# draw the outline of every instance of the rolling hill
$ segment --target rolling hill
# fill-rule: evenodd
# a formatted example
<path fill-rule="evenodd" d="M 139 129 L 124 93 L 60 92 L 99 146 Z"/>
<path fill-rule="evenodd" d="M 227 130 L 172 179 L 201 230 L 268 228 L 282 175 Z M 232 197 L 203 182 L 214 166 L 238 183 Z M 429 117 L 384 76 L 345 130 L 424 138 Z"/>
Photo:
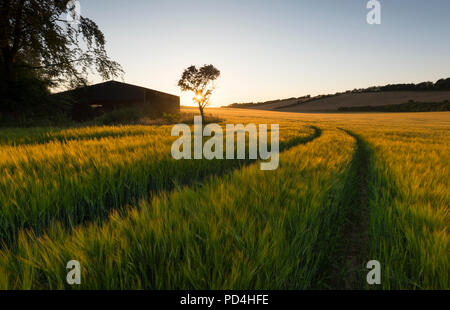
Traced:
<path fill-rule="evenodd" d="M 416 102 L 441 102 L 446 100 L 450 100 L 450 91 L 426 91 L 422 92 L 412 91 L 393 91 L 391 92 L 355 93 L 337 95 L 321 99 L 298 103 L 294 103 L 278 104 L 278 106 L 265 106 L 265 109 L 270 110 L 278 110 L 286 112 L 315 112 L 336 111 L 340 108 L 349 107 L 378 106 L 402 104 L 412 100 Z"/>
<path fill-rule="evenodd" d="M 363 89 L 357 89 L 326 95 L 319 95 L 314 97 L 308 96 L 263 102 L 255 103 L 235 103 L 227 107 L 238 108 L 266 110 L 271 110 L 287 112 L 328 112 L 357 110 L 362 107 L 371 109 L 375 107 L 399 105 L 411 102 L 417 102 L 425 104 L 430 103 L 441 103 L 446 101 L 450 101 L 450 78 L 445 79 L 441 79 L 436 82 L 424 82 L 416 84 L 390 84 L 382 86 L 374 86 Z"/>

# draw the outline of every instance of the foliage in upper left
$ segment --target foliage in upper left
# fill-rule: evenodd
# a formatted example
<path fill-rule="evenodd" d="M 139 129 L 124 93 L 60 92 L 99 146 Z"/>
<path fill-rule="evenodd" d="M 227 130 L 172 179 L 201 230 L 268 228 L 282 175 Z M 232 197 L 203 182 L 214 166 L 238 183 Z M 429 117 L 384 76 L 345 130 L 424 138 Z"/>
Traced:
<path fill-rule="evenodd" d="M 50 108 L 44 106 L 49 103 L 50 88 L 73 88 L 87 83 L 89 73 L 96 73 L 105 80 L 121 76 L 124 72 L 118 63 L 110 59 L 106 51 L 106 41 L 104 35 L 95 22 L 90 19 L 77 14 L 78 1 L 68 0 L 3 0 L 0 5 L 0 114 L 17 119 L 25 113 L 34 114 Z M 67 18 L 67 16 L 75 16 L 75 18 Z"/>

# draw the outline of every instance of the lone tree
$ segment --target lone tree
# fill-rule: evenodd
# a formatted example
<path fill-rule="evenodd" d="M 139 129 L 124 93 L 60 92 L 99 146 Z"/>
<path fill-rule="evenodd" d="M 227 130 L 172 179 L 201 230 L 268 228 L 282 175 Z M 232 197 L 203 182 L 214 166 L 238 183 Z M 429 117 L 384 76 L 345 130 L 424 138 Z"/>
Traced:
<path fill-rule="evenodd" d="M 194 66 L 190 66 L 183 72 L 182 77 L 179 81 L 178 84 L 182 91 L 192 91 L 194 95 L 193 101 L 198 104 L 202 120 L 204 119 L 204 110 L 206 106 L 210 103 L 210 98 L 215 87 L 215 82 L 220 76 L 220 71 L 212 65 L 205 65 L 198 69 Z"/>
<path fill-rule="evenodd" d="M 95 22 L 80 15 L 79 1 L 69 0 L 1 0 L 0 5 L 0 96 L 0 112 L 9 112 L 13 113 L 20 109 L 21 102 L 30 100 L 20 95 L 23 90 L 23 79 L 33 80 L 31 88 L 36 88 L 36 84 L 44 85 L 48 92 L 50 87 L 66 87 L 70 88 L 87 84 L 88 73 L 96 73 L 105 80 L 122 75 L 123 71 L 120 65 L 108 57 L 105 47 L 106 42 L 104 35 Z"/>

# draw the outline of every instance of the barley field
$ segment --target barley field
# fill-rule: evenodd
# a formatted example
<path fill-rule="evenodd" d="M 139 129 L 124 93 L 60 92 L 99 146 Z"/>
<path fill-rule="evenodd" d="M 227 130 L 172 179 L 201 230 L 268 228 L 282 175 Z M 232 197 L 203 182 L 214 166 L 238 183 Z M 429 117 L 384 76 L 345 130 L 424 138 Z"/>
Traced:
<path fill-rule="evenodd" d="M 280 124 L 280 165 L 275 171 L 261 171 L 256 160 L 174 160 L 171 156 L 171 145 L 176 138 L 170 136 L 171 126 L 140 126 L 8 129 L 0 129 L 0 289 L 423 289 L 449 289 L 450 259 L 449 217 L 450 195 L 450 113 L 346 114 L 307 114 L 235 109 L 212 109 L 208 111 L 221 119 L 220 124 Z M 66 283 L 66 263 L 75 259 L 81 263 L 81 285 L 72 286 Z M 366 262 L 377 259 L 381 265 L 381 285 L 368 285 Z"/>

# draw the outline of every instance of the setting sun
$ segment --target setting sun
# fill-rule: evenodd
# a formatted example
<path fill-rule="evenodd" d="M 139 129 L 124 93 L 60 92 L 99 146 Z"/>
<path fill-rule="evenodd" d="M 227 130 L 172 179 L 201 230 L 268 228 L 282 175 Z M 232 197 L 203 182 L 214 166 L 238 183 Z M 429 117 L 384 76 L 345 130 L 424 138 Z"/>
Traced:
<path fill-rule="evenodd" d="M 204 97 L 201 93 L 197 93 L 194 97 L 193 100 L 196 102 L 201 102 L 204 98 Z"/>

